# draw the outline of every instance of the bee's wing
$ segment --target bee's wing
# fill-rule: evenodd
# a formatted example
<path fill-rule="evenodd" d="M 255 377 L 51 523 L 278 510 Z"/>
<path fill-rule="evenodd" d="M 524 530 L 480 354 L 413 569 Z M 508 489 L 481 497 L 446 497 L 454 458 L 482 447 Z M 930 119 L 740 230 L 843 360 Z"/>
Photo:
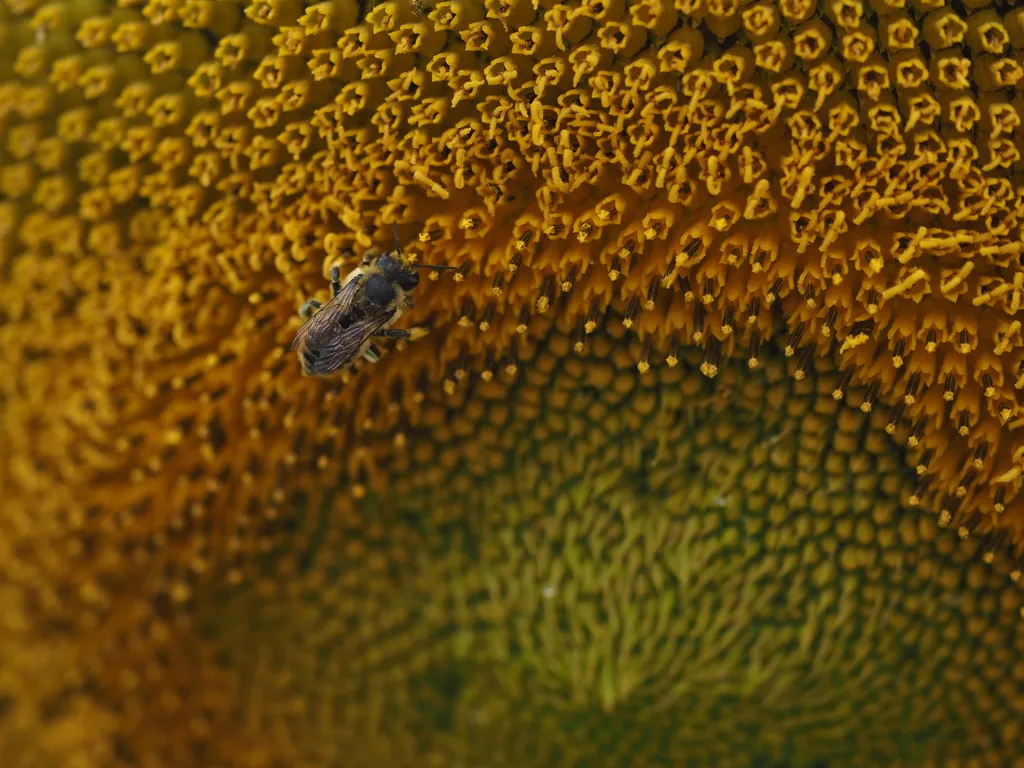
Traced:
<path fill-rule="evenodd" d="M 302 346 L 303 367 L 308 375 L 325 375 L 333 372 L 352 361 L 358 354 L 362 346 L 394 316 L 394 309 L 358 320 L 345 328 L 337 328 L 314 341 L 308 338 Z"/>
<path fill-rule="evenodd" d="M 343 285 L 339 293 L 310 317 L 298 331 L 296 336 L 291 345 L 290 351 L 296 351 L 303 341 L 310 338 L 314 339 L 324 334 L 335 330 L 339 319 L 351 310 L 354 299 L 357 294 L 356 290 L 363 275 L 357 275 Z"/>
<path fill-rule="evenodd" d="M 299 331 L 292 345 L 292 350 L 299 350 L 305 372 L 311 375 L 323 375 L 332 373 L 353 360 L 365 342 L 394 316 L 394 309 L 348 322 L 342 327 L 341 321 L 350 313 L 362 274 L 344 284 L 338 295 L 315 313 Z"/>

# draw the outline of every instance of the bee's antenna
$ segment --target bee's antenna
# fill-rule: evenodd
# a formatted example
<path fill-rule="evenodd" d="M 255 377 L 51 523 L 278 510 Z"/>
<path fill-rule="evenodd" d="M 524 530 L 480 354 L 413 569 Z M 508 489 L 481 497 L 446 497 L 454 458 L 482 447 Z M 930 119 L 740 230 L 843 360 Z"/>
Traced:
<path fill-rule="evenodd" d="M 408 266 L 419 269 L 450 270 L 458 270 L 458 267 L 441 265 L 423 264 L 412 264 Z M 397 227 L 397 222 L 393 223 L 396 247 L 399 257 L 401 257 L 401 253 Z"/>

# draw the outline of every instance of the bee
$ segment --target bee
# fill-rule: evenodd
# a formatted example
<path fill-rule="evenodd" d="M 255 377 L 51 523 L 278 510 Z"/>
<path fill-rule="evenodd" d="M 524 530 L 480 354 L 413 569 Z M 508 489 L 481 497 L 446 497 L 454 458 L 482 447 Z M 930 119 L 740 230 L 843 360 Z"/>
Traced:
<path fill-rule="evenodd" d="M 372 342 L 372 338 L 406 339 L 414 338 L 414 331 L 391 327 L 414 302 L 411 293 L 419 283 L 418 269 L 453 270 L 457 268 L 447 266 L 410 264 L 402 258 L 396 230 L 396 251 L 389 252 L 368 251 L 359 266 L 341 281 L 339 266 L 332 267 L 330 274 L 332 297 L 325 305 L 313 300 L 307 301 L 299 311 L 301 316 L 308 319 L 299 330 L 291 346 L 291 351 L 298 351 L 303 370 L 306 375 L 323 376 L 337 371 L 362 357 L 373 363 L 379 359 L 380 351 Z"/>

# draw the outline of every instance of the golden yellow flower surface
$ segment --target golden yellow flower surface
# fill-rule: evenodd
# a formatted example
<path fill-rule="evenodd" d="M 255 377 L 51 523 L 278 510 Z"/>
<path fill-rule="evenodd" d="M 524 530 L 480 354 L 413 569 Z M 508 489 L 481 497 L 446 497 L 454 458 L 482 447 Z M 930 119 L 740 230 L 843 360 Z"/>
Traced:
<path fill-rule="evenodd" d="M 1024 7 L 985 0 L 769 0 L 393 2 L 274 0 L 5 0 L 0 12 L 0 753 L 25 766 L 1010 765 L 1024 753 L 1024 615 L 1022 609 L 1024 302 Z M 422 282 L 409 318 L 432 332 L 332 379 L 306 379 L 288 349 L 305 298 L 326 298 L 329 267 L 353 268 L 368 247 L 390 247 L 394 225 L 408 257 L 460 269 Z"/>

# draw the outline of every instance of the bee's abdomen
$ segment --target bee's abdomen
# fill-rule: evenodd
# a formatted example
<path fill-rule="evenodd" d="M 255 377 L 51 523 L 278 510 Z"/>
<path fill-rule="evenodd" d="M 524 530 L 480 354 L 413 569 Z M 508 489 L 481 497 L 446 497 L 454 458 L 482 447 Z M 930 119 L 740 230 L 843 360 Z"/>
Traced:
<path fill-rule="evenodd" d="M 311 374 L 316 372 L 317 364 L 322 355 L 321 351 L 315 348 L 303 347 L 300 353 L 303 369 L 306 374 Z"/>

